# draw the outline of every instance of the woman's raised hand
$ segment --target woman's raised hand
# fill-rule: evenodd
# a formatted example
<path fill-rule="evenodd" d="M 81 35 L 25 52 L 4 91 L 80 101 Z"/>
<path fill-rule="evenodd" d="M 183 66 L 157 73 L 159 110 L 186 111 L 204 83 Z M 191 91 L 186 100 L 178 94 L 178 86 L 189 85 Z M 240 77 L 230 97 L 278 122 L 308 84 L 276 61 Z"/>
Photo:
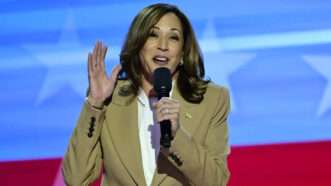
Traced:
<path fill-rule="evenodd" d="M 96 107 L 101 107 L 106 98 L 110 96 L 113 92 L 117 79 L 118 74 L 121 69 L 121 65 L 119 64 L 114 67 L 110 76 L 111 77 L 107 77 L 105 66 L 105 58 L 107 51 L 107 47 L 98 40 L 95 46 L 93 52 L 88 54 L 88 70 L 89 88 L 88 97 L 89 103 Z"/>

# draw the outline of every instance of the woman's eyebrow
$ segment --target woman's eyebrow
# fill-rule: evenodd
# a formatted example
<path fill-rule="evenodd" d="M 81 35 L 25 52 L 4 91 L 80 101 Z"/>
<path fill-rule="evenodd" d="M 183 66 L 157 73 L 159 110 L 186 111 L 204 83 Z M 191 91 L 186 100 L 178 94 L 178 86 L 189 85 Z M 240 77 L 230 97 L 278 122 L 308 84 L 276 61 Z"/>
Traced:
<path fill-rule="evenodd" d="M 174 31 L 176 31 L 180 33 L 181 33 L 181 30 L 178 28 L 174 27 L 169 30 Z M 152 29 L 156 29 L 160 30 L 160 28 L 159 27 L 154 25 L 153 27 L 152 25 Z"/>
<path fill-rule="evenodd" d="M 153 27 L 152 25 L 152 29 L 156 29 L 160 30 L 160 28 L 154 25 Z"/>
<path fill-rule="evenodd" d="M 176 31 L 180 33 L 182 32 L 180 29 L 176 28 L 171 28 L 172 31 Z"/>

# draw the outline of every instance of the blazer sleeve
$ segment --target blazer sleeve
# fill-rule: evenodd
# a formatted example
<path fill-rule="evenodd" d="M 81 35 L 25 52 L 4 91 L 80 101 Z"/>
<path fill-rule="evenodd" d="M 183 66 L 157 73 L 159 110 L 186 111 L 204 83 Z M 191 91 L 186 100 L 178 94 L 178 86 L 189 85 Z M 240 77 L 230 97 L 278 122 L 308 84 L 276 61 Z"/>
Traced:
<path fill-rule="evenodd" d="M 100 141 L 101 130 L 104 119 L 105 107 L 101 110 L 95 109 L 90 105 L 86 101 L 81 112 L 75 129 L 70 140 L 68 148 L 62 163 L 62 171 L 66 185 L 77 186 L 88 185 L 98 178 L 101 172 L 102 160 L 102 155 Z"/>
<path fill-rule="evenodd" d="M 227 89 L 221 88 L 217 97 L 218 102 L 213 115 L 208 125 L 208 132 L 205 140 L 205 144 L 198 143 L 182 126 L 177 132 L 175 137 L 169 150 L 170 154 L 168 158 L 188 179 L 192 185 L 213 185 L 224 186 L 227 184 L 230 174 L 227 165 L 227 156 L 230 152 L 230 148 L 228 144 L 228 129 L 227 120 L 230 108 L 229 95 Z M 214 109 L 208 108 L 212 111 Z"/>

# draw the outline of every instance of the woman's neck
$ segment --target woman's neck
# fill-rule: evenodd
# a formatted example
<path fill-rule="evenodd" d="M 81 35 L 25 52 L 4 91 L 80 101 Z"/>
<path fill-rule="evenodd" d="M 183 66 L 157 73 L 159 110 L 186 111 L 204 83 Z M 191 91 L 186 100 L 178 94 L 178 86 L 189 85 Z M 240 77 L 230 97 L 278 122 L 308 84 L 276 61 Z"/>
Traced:
<path fill-rule="evenodd" d="M 149 95 L 150 92 L 153 88 L 153 86 L 151 82 L 147 80 L 146 79 L 143 75 L 142 86 L 142 88 L 145 94 L 148 95 Z"/>

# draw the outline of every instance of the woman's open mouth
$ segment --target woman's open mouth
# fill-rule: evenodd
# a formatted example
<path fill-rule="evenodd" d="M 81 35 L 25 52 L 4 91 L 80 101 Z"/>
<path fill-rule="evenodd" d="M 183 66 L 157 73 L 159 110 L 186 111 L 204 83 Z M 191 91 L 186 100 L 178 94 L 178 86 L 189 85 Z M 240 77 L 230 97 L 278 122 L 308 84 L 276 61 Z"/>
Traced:
<path fill-rule="evenodd" d="M 168 64 L 169 60 L 169 58 L 165 56 L 158 56 L 160 55 L 156 56 L 153 58 L 154 63 L 161 65 L 165 65 Z"/>

